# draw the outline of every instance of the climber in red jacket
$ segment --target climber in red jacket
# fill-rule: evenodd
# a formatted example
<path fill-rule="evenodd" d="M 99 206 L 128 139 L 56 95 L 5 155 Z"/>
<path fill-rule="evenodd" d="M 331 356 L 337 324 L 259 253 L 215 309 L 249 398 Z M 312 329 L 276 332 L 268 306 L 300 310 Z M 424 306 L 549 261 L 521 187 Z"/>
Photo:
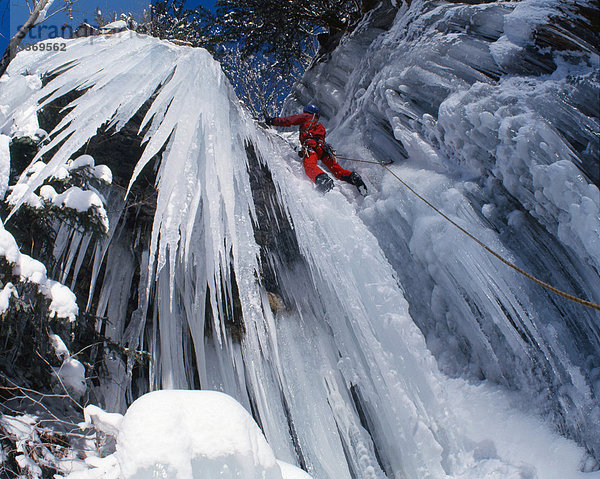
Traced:
<path fill-rule="evenodd" d="M 266 117 L 264 122 L 268 125 L 287 127 L 299 124 L 299 129 L 305 172 L 321 192 L 326 192 L 334 188 L 333 180 L 317 165 L 318 159 L 324 163 L 336 178 L 347 182 L 357 187 L 361 193 L 366 192 L 367 188 L 361 177 L 355 172 L 342 168 L 336 160 L 334 151 L 325 141 L 326 131 L 324 127 L 319 121 L 319 108 L 313 104 L 308 104 L 304 109 L 304 113 L 285 117 L 275 118 Z"/>

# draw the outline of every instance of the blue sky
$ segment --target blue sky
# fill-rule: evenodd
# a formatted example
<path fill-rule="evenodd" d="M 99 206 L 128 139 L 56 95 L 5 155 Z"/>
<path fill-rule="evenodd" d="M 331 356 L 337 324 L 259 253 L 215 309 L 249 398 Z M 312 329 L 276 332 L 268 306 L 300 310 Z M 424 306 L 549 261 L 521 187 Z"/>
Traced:
<path fill-rule="evenodd" d="M 94 13 L 98 7 L 106 17 L 110 16 L 112 12 L 123 13 L 131 13 L 138 19 L 151 0 L 76 0 L 72 6 L 73 20 L 68 19 L 66 15 L 61 13 L 47 20 L 43 25 L 47 28 L 38 28 L 30 33 L 30 38 L 25 38 L 25 42 L 34 42 L 44 37 L 61 35 L 61 27 L 68 25 L 64 31 L 68 33 L 70 29 L 74 29 L 85 20 L 93 24 Z M 10 38 L 25 21 L 29 15 L 25 0 L 0 0 L 0 39 L 0 52 L 4 51 Z M 215 4 L 214 0 L 200 0 L 198 1 L 188 1 L 190 7 L 201 5 L 210 8 Z M 64 0 L 55 0 L 51 11 L 56 10 L 64 5 Z"/>

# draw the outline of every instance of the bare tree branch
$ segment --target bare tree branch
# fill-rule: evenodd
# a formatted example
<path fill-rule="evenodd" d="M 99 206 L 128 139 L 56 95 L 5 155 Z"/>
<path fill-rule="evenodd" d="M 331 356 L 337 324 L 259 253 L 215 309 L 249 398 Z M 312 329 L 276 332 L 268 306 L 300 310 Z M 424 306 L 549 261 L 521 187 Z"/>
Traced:
<path fill-rule="evenodd" d="M 40 19 L 40 15 L 50 7 L 55 0 L 33 0 L 33 4 L 29 4 L 29 0 L 26 0 L 30 15 L 25 23 L 11 39 L 0 61 L 0 77 L 5 73 L 10 63 L 16 55 L 18 47 L 22 41 L 31 30 L 35 26 L 58 12 L 53 12 L 50 16 L 45 16 Z M 70 1 L 60 11 L 70 8 L 74 2 Z"/>

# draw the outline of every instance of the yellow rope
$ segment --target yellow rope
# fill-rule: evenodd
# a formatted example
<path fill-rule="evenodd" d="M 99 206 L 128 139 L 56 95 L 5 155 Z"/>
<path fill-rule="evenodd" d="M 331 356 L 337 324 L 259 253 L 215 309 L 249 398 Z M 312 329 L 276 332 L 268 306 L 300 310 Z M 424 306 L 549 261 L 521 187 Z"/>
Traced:
<path fill-rule="evenodd" d="M 351 161 L 366 163 L 376 164 L 387 170 L 390 173 L 411 192 L 449 222 L 473 240 L 483 248 L 504 263 L 526 277 L 543 287 L 569 300 L 600 311 L 600 305 L 580 298 L 560 290 L 547 283 L 542 281 L 528 273 L 503 257 L 498 253 L 493 250 L 476 237 L 459 225 L 418 193 L 390 169 L 387 165 L 377 162 L 364 160 L 360 160 L 343 157 L 338 158 Z"/>

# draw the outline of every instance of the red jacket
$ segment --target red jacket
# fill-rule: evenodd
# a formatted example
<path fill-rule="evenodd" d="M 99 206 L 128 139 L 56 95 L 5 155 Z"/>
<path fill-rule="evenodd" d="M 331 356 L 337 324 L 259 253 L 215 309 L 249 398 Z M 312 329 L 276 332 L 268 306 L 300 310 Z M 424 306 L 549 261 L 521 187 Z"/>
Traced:
<path fill-rule="evenodd" d="M 301 144 L 304 144 L 308 140 L 312 139 L 320 143 L 324 141 L 326 135 L 326 131 L 323 125 L 319 121 L 319 116 L 309 113 L 300 114 L 277 118 L 273 118 L 273 125 L 276 126 L 287 127 L 297 125 L 301 126 L 299 131 Z"/>

